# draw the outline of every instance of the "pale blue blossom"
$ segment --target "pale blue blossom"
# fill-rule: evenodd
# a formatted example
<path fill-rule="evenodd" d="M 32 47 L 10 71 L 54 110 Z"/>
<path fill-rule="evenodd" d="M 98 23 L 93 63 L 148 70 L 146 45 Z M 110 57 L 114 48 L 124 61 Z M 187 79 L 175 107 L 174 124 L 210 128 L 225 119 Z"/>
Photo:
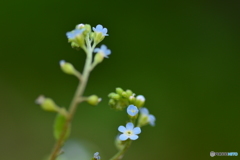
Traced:
<path fill-rule="evenodd" d="M 82 32 L 86 29 L 76 29 L 72 31 L 66 33 L 66 35 L 68 39 L 75 39 L 77 36 L 82 34 Z"/>
<path fill-rule="evenodd" d="M 155 126 L 155 120 L 156 120 L 155 116 L 154 116 L 150 114 L 149 113 L 148 109 L 146 108 L 141 108 L 140 111 L 141 114 L 140 119 L 146 119 L 146 122 L 150 124 L 151 126 Z"/>
<path fill-rule="evenodd" d="M 111 50 L 106 47 L 106 45 L 101 45 L 101 47 L 99 48 L 95 48 L 94 51 L 96 53 L 100 53 L 106 58 L 108 58 L 108 54 L 109 56 L 111 54 Z"/>
<path fill-rule="evenodd" d="M 103 28 L 103 26 L 99 24 L 95 27 L 97 28 L 93 27 L 93 31 L 96 32 L 102 33 L 104 36 L 108 36 L 107 31 L 108 33 L 108 29 L 107 28 Z"/>
<path fill-rule="evenodd" d="M 101 159 L 99 155 L 99 152 L 95 152 L 97 153 L 94 153 L 94 160 L 100 160 Z"/>
<path fill-rule="evenodd" d="M 133 116 L 137 115 L 139 110 L 138 109 L 137 107 L 133 105 L 129 105 L 127 109 L 127 113 L 131 116 Z"/>
<path fill-rule="evenodd" d="M 134 124 L 130 122 L 126 124 L 126 127 L 122 126 L 119 126 L 118 129 L 121 133 L 122 131 L 122 133 L 119 137 L 120 140 L 123 141 L 127 140 L 128 139 L 134 140 L 138 139 L 138 135 L 136 135 L 141 133 L 141 129 L 139 127 L 135 127 L 134 129 Z"/>

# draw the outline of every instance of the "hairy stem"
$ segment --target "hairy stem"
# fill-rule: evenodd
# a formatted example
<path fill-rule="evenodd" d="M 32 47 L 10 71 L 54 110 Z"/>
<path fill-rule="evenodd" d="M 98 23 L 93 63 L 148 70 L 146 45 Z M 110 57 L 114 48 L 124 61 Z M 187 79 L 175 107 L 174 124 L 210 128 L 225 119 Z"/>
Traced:
<path fill-rule="evenodd" d="M 126 152 L 130 146 L 132 142 L 131 140 L 128 140 L 125 145 L 124 148 L 114 155 L 110 160 L 121 160 Z"/>
<path fill-rule="evenodd" d="M 62 146 L 63 146 L 65 141 L 65 137 L 69 128 L 70 128 L 71 124 L 73 118 L 78 105 L 80 101 L 78 100 L 81 99 L 82 99 L 84 91 L 86 87 L 89 75 L 91 71 L 92 56 L 92 52 L 95 46 L 95 43 L 91 48 L 91 45 L 88 37 L 87 36 L 86 45 L 87 43 L 87 48 L 84 50 L 87 52 L 87 56 L 84 68 L 83 73 L 81 77 L 81 81 L 79 83 L 76 91 L 69 108 L 69 113 L 66 119 L 66 122 L 64 126 L 61 134 L 59 138 L 56 142 L 52 152 L 50 156 L 49 160 L 55 160 L 59 154 Z"/>

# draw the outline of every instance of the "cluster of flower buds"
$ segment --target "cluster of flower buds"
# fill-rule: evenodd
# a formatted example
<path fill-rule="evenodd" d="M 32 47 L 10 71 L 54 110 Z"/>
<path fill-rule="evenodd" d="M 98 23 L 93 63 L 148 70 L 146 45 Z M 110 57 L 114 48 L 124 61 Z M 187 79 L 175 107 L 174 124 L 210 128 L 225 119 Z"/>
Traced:
<path fill-rule="evenodd" d="M 108 95 L 109 99 L 110 97 L 109 104 L 111 107 L 112 108 L 118 110 L 122 110 L 128 106 L 132 104 L 133 105 L 137 106 L 139 108 L 143 106 L 145 102 L 145 100 L 144 96 L 140 95 L 136 96 L 135 95 L 131 90 L 127 90 L 125 91 L 121 88 L 116 88 L 116 92 L 113 92 Z"/>

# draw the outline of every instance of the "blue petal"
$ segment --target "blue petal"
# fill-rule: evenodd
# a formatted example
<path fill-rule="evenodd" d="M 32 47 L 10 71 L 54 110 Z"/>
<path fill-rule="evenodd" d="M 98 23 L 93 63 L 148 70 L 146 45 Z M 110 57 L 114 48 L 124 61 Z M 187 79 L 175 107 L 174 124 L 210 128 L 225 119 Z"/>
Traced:
<path fill-rule="evenodd" d="M 141 131 L 140 127 L 137 127 L 133 129 L 133 133 L 136 134 L 140 134 L 141 132 Z"/>
<path fill-rule="evenodd" d="M 149 117 L 149 122 L 151 126 L 155 126 L 155 120 L 156 120 L 155 116 L 151 115 L 149 115 L 148 119 Z"/>
<path fill-rule="evenodd" d="M 149 113 L 148 109 L 146 108 L 141 108 L 140 111 L 143 115 L 144 114 L 148 115 Z"/>
<path fill-rule="evenodd" d="M 133 130 L 134 126 L 133 123 L 130 122 L 126 124 L 126 129 L 129 130 Z"/>
<path fill-rule="evenodd" d="M 96 26 L 97 31 L 98 30 L 102 30 L 103 28 L 103 26 L 99 24 Z"/>
<path fill-rule="evenodd" d="M 129 137 L 124 134 L 121 134 L 119 137 L 120 140 L 123 141 L 127 140 L 128 138 Z"/>
<path fill-rule="evenodd" d="M 100 51 L 100 48 L 95 48 L 93 52 L 96 53 Z"/>
<path fill-rule="evenodd" d="M 125 130 L 127 129 L 123 126 L 119 126 L 118 129 L 118 131 L 123 132 L 127 131 Z"/>
<path fill-rule="evenodd" d="M 137 135 L 132 135 L 128 137 L 132 140 L 134 140 L 138 139 L 138 136 Z"/>

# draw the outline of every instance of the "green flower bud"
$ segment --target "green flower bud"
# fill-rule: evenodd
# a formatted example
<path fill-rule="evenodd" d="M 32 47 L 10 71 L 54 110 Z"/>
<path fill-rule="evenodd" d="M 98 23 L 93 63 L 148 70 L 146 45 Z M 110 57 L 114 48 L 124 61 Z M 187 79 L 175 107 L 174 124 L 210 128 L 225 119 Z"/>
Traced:
<path fill-rule="evenodd" d="M 79 24 L 76 26 L 76 29 L 81 29 L 85 28 L 85 24 L 81 24 L 83 23 Z"/>
<path fill-rule="evenodd" d="M 131 104 L 135 104 L 136 98 L 135 99 L 135 94 L 133 94 L 129 97 L 129 101 Z"/>
<path fill-rule="evenodd" d="M 104 57 L 105 56 L 101 53 L 99 52 L 95 55 L 94 59 L 94 63 L 97 64 L 101 63 L 103 61 Z"/>
<path fill-rule="evenodd" d="M 95 106 L 96 105 L 101 101 L 101 98 L 97 97 L 99 96 L 93 95 L 91 97 L 90 95 L 87 99 L 87 102 L 90 104 Z"/>
<path fill-rule="evenodd" d="M 127 96 L 129 97 L 133 95 L 133 92 L 130 90 L 126 90 Z"/>
<path fill-rule="evenodd" d="M 66 73 L 71 75 L 75 75 L 76 71 L 72 64 L 64 61 L 65 60 L 61 60 L 60 63 L 60 64 L 62 71 Z"/>
<path fill-rule="evenodd" d="M 109 97 L 115 100 L 119 100 L 120 99 L 120 95 L 119 95 L 115 93 L 110 95 L 112 97 Z"/>
<path fill-rule="evenodd" d="M 109 101 L 109 105 L 112 106 L 116 105 L 116 103 L 114 99 L 110 99 Z"/>
<path fill-rule="evenodd" d="M 119 135 L 118 135 L 115 140 L 115 145 L 118 150 L 122 150 L 124 148 L 127 141 L 122 141 L 119 139 Z"/>
<path fill-rule="evenodd" d="M 128 98 L 129 97 L 127 93 L 126 92 L 122 92 L 122 94 L 121 94 L 124 98 Z"/>
<path fill-rule="evenodd" d="M 57 110 L 58 112 L 58 107 L 52 99 L 48 98 L 46 98 L 42 95 L 40 95 L 36 100 L 35 102 L 42 107 L 43 110 L 56 112 Z"/>
<path fill-rule="evenodd" d="M 108 97 L 111 98 L 117 93 L 112 92 L 108 94 Z"/>
<path fill-rule="evenodd" d="M 146 125 L 149 124 L 149 119 L 147 115 L 143 115 L 141 114 L 138 120 L 138 125 L 141 127 Z"/>
<path fill-rule="evenodd" d="M 122 93 L 123 92 L 124 92 L 122 88 L 118 87 L 117 89 L 116 87 L 116 94 L 117 92 L 120 96 Z"/>
<path fill-rule="evenodd" d="M 85 27 L 85 31 L 88 31 L 86 32 L 91 33 L 91 26 L 89 24 L 85 24 L 84 29 Z"/>
<path fill-rule="evenodd" d="M 139 108 L 143 106 L 145 102 L 145 97 L 143 95 L 139 95 L 136 97 L 135 104 L 134 102 L 135 106 L 139 107 Z"/>

